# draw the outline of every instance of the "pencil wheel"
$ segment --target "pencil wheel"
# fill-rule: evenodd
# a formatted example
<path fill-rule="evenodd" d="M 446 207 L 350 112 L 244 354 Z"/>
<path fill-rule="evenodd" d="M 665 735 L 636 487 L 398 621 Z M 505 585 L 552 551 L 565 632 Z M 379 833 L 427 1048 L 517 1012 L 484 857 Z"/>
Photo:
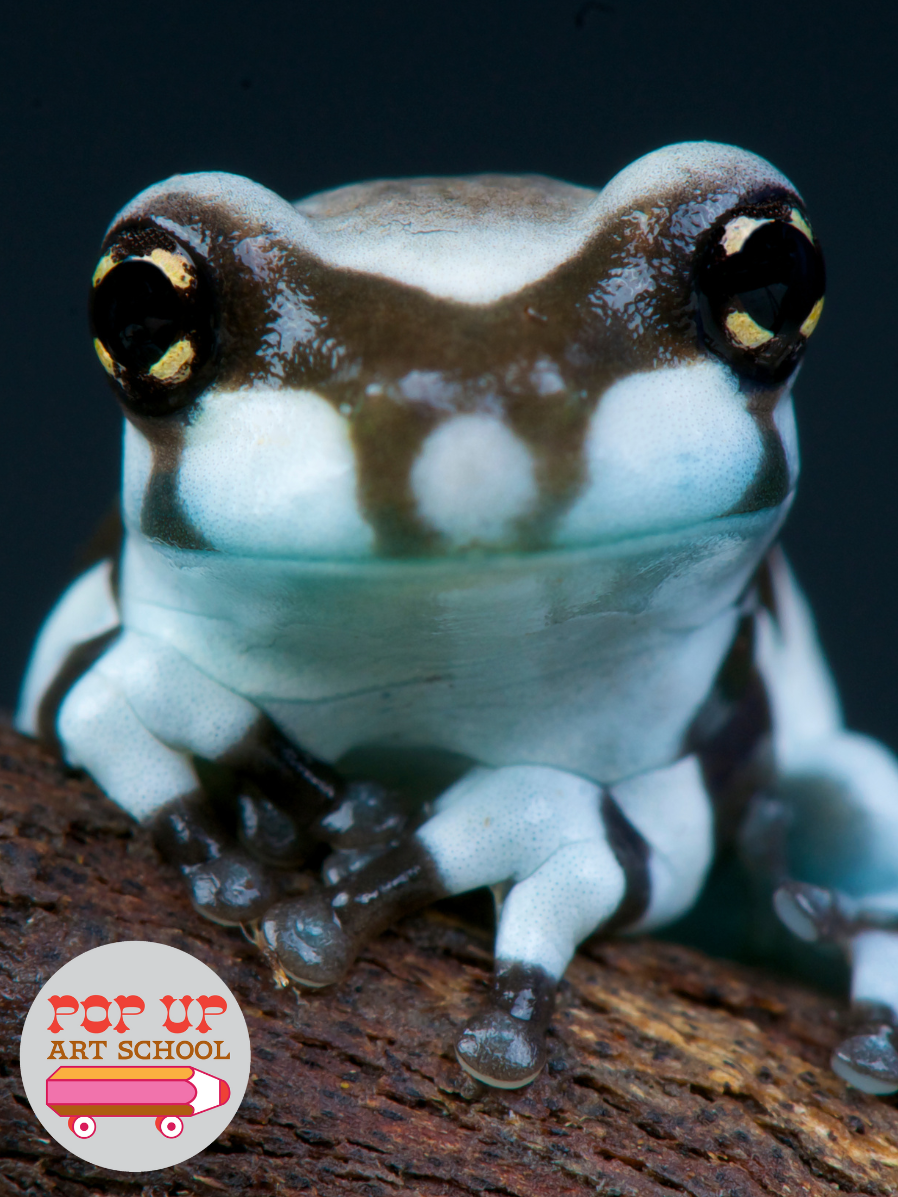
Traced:
<path fill-rule="evenodd" d="M 69 1129 L 80 1139 L 86 1139 L 91 1137 L 95 1133 L 96 1127 L 96 1122 L 92 1117 L 85 1115 L 69 1117 L 68 1123 Z"/>
<path fill-rule="evenodd" d="M 173 1115 L 157 1117 L 155 1121 L 156 1127 L 165 1138 L 172 1139 L 177 1137 L 183 1132 L 183 1122 L 181 1118 Z"/>

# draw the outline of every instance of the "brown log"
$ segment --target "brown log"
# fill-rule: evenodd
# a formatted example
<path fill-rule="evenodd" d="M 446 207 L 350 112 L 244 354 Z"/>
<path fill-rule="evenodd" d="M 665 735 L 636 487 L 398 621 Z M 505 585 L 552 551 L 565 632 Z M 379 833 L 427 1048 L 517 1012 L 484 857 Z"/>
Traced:
<path fill-rule="evenodd" d="M 764 1194 L 898 1193 L 898 1110 L 894 1099 L 874 1099 L 847 1088 L 828 1071 L 828 1055 L 841 1034 L 835 1000 L 757 971 L 649 939 L 591 944 L 570 968 L 553 1024 L 548 1071 L 531 1087 L 517 1092 L 492 1091 L 466 1079 L 454 1059 L 452 1039 L 485 992 L 490 965 L 489 935 L 436 910 L 406 921 L 369 947 L 342 986 L 312 996 L 277 987 L 264 961 L 239 932 L 215 928 L 198 917 L 186 901 L 176 873 L 161 866 L 146 835 L 81 776 L 72 776 L 40 749 L 0 727 L 0 1193 L 81 1197 L 102 1193 L 155 1197 L 217 1193 L 361 1195 L 412 1193 L 438 1197 L 483 1193 L 536 1197 L 588 1194 L 627 1197 L 760 1197 Z M 178 1167 L 147 1174 L 114 1173 L 86 1164 L 49 1140 L 28 1106 L 18 1074 L 18 1040 L 25 1013 L 41 985 L 72 956 L 109 941 L 143 938 L 167 943 L 195 955 L 216 970 L 241 1000 L 255 1052 L 250 1083 L 238 1116 L 211 1148 Z"/>

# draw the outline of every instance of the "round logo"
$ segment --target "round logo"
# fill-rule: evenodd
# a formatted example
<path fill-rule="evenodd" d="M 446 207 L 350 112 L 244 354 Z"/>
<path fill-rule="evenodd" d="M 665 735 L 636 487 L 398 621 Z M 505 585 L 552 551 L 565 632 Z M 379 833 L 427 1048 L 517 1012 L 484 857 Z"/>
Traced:
<path fill-rule="evenodd" d="M 246 1023 L 235 997 L 211 969 L 185 952 L 154 942 L 128 941 L 101 946 L 76 957 L 56 972 L 35 997 L 23 1027 L 20 1054 L 22 1081 L 34 1113 L 52 1137 L 76 1156 L 103 1167 L 132 1173 L 176 1165 L 198 1153 L 226 1129 L 241 1103 L 249 1076 L 251 1053 Z"/>

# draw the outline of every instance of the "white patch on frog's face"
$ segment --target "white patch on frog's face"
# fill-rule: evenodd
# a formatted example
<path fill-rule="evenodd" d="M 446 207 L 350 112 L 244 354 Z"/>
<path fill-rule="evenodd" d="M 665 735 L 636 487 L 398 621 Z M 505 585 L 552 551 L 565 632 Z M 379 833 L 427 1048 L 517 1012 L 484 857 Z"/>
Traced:
<path fill-rule="evenodd" d="M 254 557 L 359 557 L 371 554 L 375 537 L 358 509 L 355 459 L 347 422 L 326 400 L 309 390 L 270 389 L 262 387 L 232 392 L 208 392 L 185 434 L 178 477 L 178 495 L 187 518 L 214 548 L 236 555 Z"/>
<path fill-rule="evenodd" d="M 489 304 L 541 278 L 578 253 L 590 230 L 584 219 L 593 193 L 569 186 L 574 201 L 562 219 L 548 220 L 536 227 L 526 211 L 519 218 L 500 212 L 480 212 L 475 222 L 467 209 L 447 210 L 423 218 L 420 209 L 383 218 L 380 227 L 367 227 L 362 212 L 335 228 L 337 221 L 316 220 L 314 228 L 319 237 L 310 242 L 323 258 L 337 266 L 387 277 L 438 297 L 471 304 Z M 423 227 L 408 228 L 413 222 Z M 401 206 L 401 196 L 394 203 Z"/>
<path fill-rule="evenodd" d="M 425 441 L 411 471 L 411 484 L 421 517 L 449 540 L 454 547 L 497 544 L 510 533 L 513 522 L 531 510 L 538 497 L 532 458 L 528 448 L 497 418 L 482 414 L 459 415 L 440 425 Z"/>
<path fill-rule="evenodd" d="M 586 438 L 588 483 L 556 531 L 556 543 L 567 546 L 683 528 L 721 515 L 736 506 L 755 477 L 763 455 L 761 436 L 732 372 L 720 363 L 705 361 L 632 375 L 612 385 L 600 399 Z"/>

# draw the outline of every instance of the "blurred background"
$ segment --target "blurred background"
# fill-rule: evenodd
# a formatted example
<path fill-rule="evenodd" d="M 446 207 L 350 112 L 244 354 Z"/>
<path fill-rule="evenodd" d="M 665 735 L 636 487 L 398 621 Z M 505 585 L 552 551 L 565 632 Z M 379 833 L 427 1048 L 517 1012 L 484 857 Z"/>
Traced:
<path fill-rule="evenodd" d="M 608 0 L 421 0 L 174 3 L 118 6 L 98 0 L 90 5 L 12 4 L 2 18 L 3 73 L 0 82 L 0 331 L 4 369 L 0 378 L 0 707 L 11 707 L 33 635 L 70 574 L 76 550 L 88 537 L 116 491 L 121 417 L 88 340 L 85 295 L 104 229 L 118 208 L 142 188 L 173 173 L 212 169 L 243 173 L 289 198 L 368 177 L 489 171 L 541 172 L 597 187 L 634 158 L 669 141 L 703 138 L 737 143 L 773 160 L 801 189 L 827 254 L 830 294 L 796 390 L 805 474 L 785 540 L 814 605 L 852 724 L 898 745 L 898 562 L 896 506 L 898 428 L 895 371 L 898 255 L 895 139 L 898 117 L 895 8 L 872 0 L 853 12 L 833 3 L 746 6 L 743 0 Z"/>

